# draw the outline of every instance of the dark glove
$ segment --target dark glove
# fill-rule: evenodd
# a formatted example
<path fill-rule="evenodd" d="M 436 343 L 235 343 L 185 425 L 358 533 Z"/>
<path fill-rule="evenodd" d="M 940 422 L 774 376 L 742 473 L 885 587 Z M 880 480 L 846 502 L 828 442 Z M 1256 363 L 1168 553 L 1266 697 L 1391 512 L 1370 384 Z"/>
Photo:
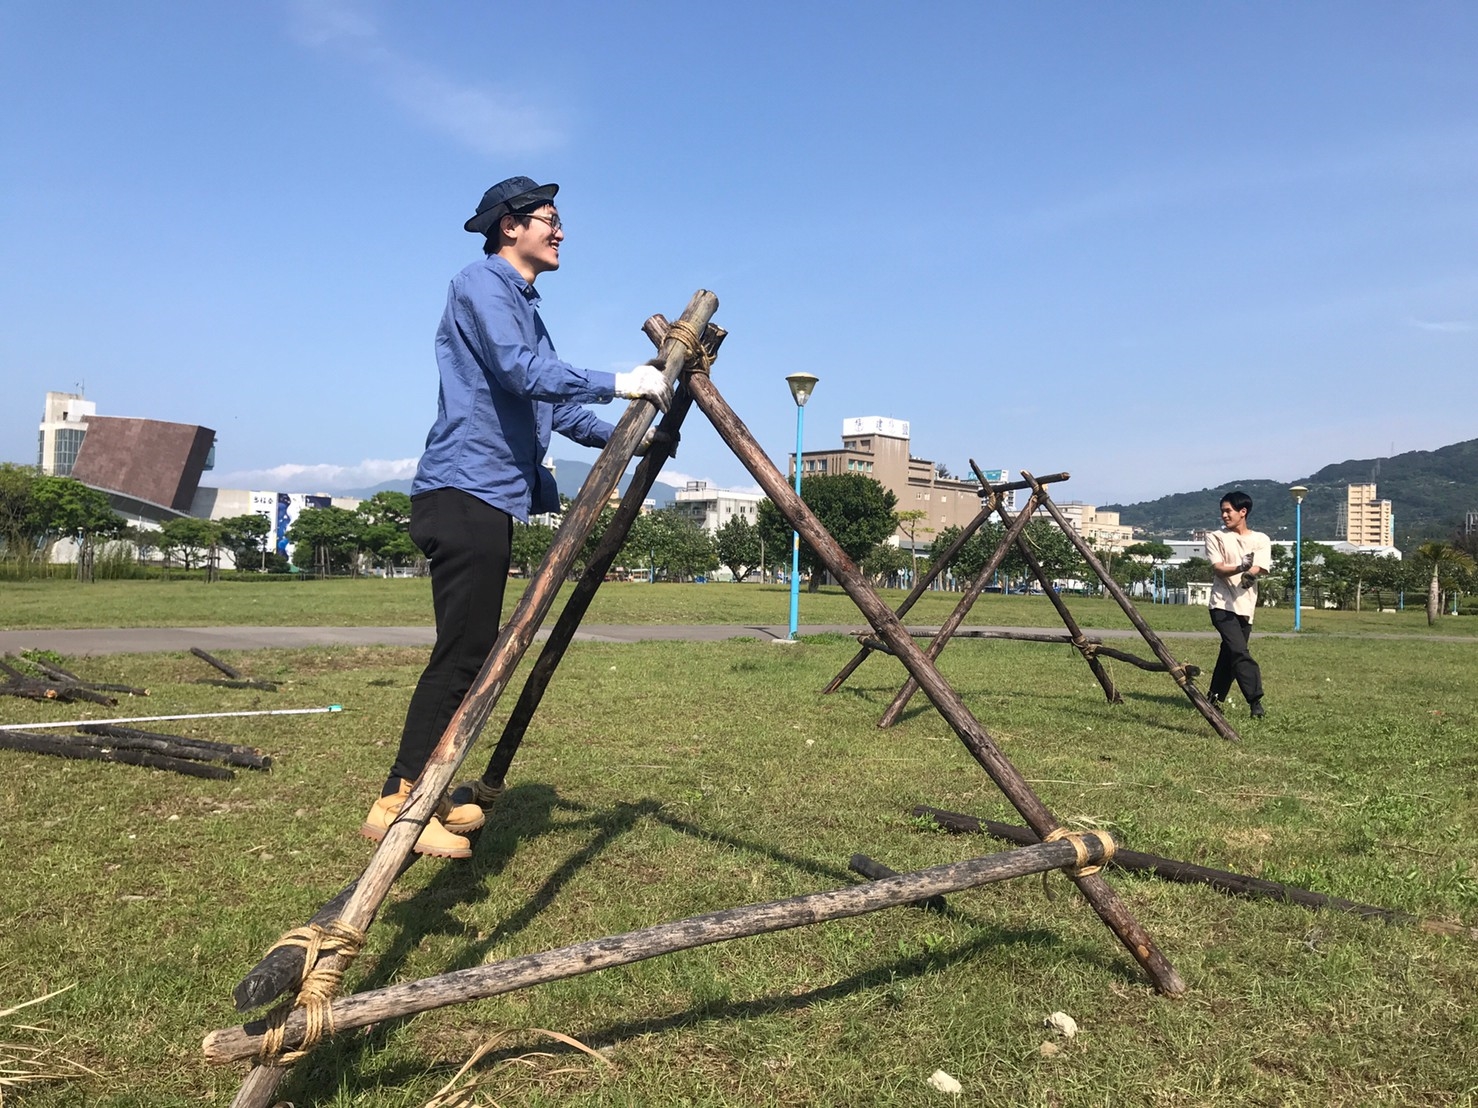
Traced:
<path fill-rule="evenodd" d="M 1239 583 L 1241 587 L 1245 589 L 1254 587 L 1257 582 L 1257 575 L 1249 573 L 1244 573 L 1240 579 Z"/>
<path fill-rule="evenodd" d="M 680 433 L 660 429 L 655 425 L 649 426 L 635 452 L 636 456 L 644 457 L 654 444 L 669 448 L 668 453 L 669 457 L 675 457 L 677 452 L 676 447 L 680 439 Z"/>

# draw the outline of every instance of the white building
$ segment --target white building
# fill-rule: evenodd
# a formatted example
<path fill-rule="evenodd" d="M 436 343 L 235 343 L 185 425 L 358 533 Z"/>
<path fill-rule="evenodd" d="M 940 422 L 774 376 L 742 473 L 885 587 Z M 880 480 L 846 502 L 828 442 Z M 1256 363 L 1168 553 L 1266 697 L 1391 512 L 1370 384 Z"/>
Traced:
<path fill-rule="evenodd" d="M 696 523 L 711 535 L 716 535 L 719 529 L 738 515 L 752 525 L 757 524 L 757 505 L 765 498 L 763 493 L 737 490 L 727 490 L 710 487 L 706 481 L 689 481 L 684 488 L 676 492 L 674 508 L 678 513 Z"/>

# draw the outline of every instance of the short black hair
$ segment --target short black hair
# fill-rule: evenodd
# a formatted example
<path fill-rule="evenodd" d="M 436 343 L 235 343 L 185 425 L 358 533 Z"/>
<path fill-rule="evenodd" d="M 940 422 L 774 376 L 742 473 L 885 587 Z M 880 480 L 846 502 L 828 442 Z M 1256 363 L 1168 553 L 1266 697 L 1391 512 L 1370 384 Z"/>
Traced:
<path fill-rule="evenodd" d="M 1253 499 L 1242 490 L 1234 490 L 1224 495 L 1219 502 L 1229 504 L 1235 511 L 1244 511 L 1250 514 L 1253 506 Z"/>

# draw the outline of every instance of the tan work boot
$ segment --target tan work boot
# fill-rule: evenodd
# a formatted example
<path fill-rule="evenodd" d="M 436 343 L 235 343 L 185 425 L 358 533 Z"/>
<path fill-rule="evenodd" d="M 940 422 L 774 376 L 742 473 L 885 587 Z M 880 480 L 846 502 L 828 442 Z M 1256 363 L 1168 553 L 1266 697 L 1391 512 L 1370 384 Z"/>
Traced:
<path fill-rule="evenodd" d="M 474 799 L 469 801 L 463 795 L 465 791 L 464 787 L 459 787 L 453 792 L 449 792 L 443 799 L 437 810 L 437 815 L 448 830 L 457 835 L 465 835 L 482 827 L 486 818 L 484 807 Z"/>
<path fill-rule="evenodd" d="M 416 853 L 456 859 L 471 858 L 471 845 L 467 839 L 448 830 L 439 817 L 433 814 L 423 829 L 414 847 Z M 382 840 L 390 825 L 399 814 L 413 787 L 413 782 L 401 778 L 398 792 L 376 799 L 360 829 L 362 835 L 376 841 Z"/>
<path fill-rule="evenodd" d="M 481 827 L 485 821 L 485 813 L 494 806 L 504 791 L 503 786 L 492 786 L 478 778 L 458 785 L 444 804 L 449 805 L 454 819 L 442 818 L 448 827 L 460 833 L 464 827 L 469 830 Z M 471 823 L 471 815 L 476 812 L 476 823 Z"/>

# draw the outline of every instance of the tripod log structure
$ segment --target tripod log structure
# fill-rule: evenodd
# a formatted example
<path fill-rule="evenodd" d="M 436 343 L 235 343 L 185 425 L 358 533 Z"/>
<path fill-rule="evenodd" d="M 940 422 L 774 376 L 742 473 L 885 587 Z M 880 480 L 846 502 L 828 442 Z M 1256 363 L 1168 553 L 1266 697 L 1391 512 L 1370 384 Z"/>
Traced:
<path fill-rule="evenodd" d="M 675 325 L 654 316 L 645 329 L 661 349 L 655 364 L 682 386 L 662 427 L 674 434 L 694 403 L 866 616 L 878 639 L 901 661 L 975 758 L 1043 841 L 1035 855 L 1023 851 L 879 880 L 860 887 L 719 912 L 537 955 L 346 998 L 335 997 L 337 983 L 394 880 L 410 864 L 415 841 L 515 671 L 653 417 L 651 406 L 640 400 L 629 407 L 569 510 L 553 544 L 427 764 L 426 769 L 362 875 L 315 917 L 337 940 L 305 961 L 303 978 L 317 982 L 312 1003 L 304 1003 L 308 988 L 266 1020 L 211 1034 L 204 1047 L 211 1061 L 258 1058 L 232 1105 L 236 1108 L 265 1108 L 285 1071 L 281 1052 L 352 1027 L 690 947 L 903 904 L 989 881 L 1064 866 L 1090 904 L 1164 995 L 1180 995 L 1186 985 L 1153 941 L 1090 864 L 1094 849 L 1111 853 L 1112 839 L 1068 833 L 997 747 L 994 741 L 762 450 L 713 384 L 708 369 L 724 333 L 708 324 L 718 300 L 700 290 Z M 585 576 L 540 662 L 549 662 L 524 688 L 525 709 L 505 730 L 488 772 L 500 781 L 585 608 L 623 542 L 643 497 L 672 449 L 670 443 L 655 443 Z M 272 986 L 263 980 L 252 1000 Z M 1046 497 L 1038 482 L 1032 499 Z"/>

